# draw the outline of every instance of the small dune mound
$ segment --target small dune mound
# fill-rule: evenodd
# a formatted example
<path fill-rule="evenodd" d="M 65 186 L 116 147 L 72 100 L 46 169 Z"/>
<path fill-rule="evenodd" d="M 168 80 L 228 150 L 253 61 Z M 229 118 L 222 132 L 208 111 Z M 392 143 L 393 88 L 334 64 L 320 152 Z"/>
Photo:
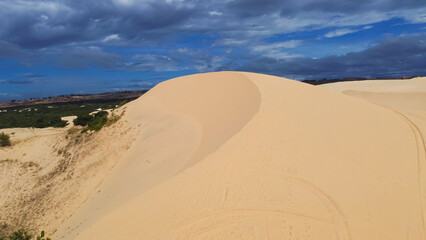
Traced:
<path fill-rule="evenodd" d="M 323 87 L 335 91 L 340 92 L 346 95 L 355 97 L 366 100 L 372 103 L 401 110 L 414 109 L 424 111 L 426 111 L 426 77 L 417 77 L 419 78 L 400 80 L 381 80 L 361 81 L 343 82 L 320 85 Z"/>

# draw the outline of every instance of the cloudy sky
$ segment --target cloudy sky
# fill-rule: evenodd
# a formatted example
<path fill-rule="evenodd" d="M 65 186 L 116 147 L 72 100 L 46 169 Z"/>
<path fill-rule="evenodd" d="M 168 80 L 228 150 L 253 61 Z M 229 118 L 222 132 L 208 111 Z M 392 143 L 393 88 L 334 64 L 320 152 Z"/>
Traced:
<path fill-rule="evenodd" d="M 125 90 L 148 89 L 159 82 L 175 77 L 194 73 L 225 70 L 248 71 L 276 75 L 300 80 L 351 77 L 400 77 L 405 70 L 405 75 L 426 75 L 426 0 L 53 0 L 0 0 L 0 100 L 18 99 L 76 93 L 95 93 Z"/>

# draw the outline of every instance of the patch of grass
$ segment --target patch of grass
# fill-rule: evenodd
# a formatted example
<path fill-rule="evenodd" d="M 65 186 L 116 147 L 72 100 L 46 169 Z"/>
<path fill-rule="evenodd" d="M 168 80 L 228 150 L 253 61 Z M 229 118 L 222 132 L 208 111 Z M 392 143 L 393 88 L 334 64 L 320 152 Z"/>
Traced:
<path fill-rule="evenodd" d="M 39 240 L 51 240 L 51 238 L 47 237 L 45 237 L 45 232 L 43 231 L 42 230 L 39 236 L 38 235 L 36 239 Z"/>
<path fill-rule="evenodd" d="M 110 118 L 109 116 L 107 123 L 106 122 L 105 127 L 111 126 L 113 124 L 117 122 L 121 119 L 121 115 L 117 115 L 113 113 L 112 113 Z"/>
<path fill-rule="evenodd" d="M 78 128 L 74 127 L 70 128 L 67 132 L 67 135 L 72 135 L 78 132 L 80 130 Z"/>
<path fill-rule="evenodd" d="M 0 240 L 31 240 L 32 236 L 33 235 L 29 235 L 26 231 L 22 230 L 20 230 L 11 234 L 7 237 L 1 237 Z"/>
<path fill-rule="evenodd" d="M 11 146 L 10 137 L 9 135 L 2 132 L 0 134 L 0 147 Z"/>
<path fill-rule="evenodd" d="M 15 232 L 6 237 L 0 237 L 0 240 L 30 240 L 32 239 L 32 235 L 28 234 L 26 231 L 22 230 L 19 230 Z M 44 231 L 40 231 L 42 232 L 36 237 L 36 240 L 51 240 L 51 238 L 45 236 L 45 232 Z"/>

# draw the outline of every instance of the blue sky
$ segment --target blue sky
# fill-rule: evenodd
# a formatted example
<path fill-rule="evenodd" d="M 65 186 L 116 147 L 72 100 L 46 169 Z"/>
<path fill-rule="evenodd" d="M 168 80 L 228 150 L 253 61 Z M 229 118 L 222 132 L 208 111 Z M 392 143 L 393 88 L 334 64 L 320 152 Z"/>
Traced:
<path fill-rule="evenodd" d="M 405 76 L 426 75 L 426 0 L 263 0 L 111 0 L 58 0 L 54 1 L 0 0 L 0 101 L 67 94 L 94 93 L 128 90 L 149 89 L 159 82 L 183 75 L 204 72 L 229 70 L 265 73 L 299 80 L 310 79 L 357 77 L 400 77 L 403 73 L 403 62 L 405 62 Z"/>

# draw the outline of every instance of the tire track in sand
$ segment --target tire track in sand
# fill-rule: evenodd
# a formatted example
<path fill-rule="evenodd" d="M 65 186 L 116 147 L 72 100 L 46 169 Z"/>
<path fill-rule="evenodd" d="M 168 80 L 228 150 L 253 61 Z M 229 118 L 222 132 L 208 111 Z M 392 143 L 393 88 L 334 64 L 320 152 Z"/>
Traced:
<path fill-rule="evenodd" d="M 418 177 L 418 187 L 420 207 L 421 216 L 422 224 L 422 239 L 426 239 L 425 236 L 426 230 L 424 212 L 422 190 L 423 192 L 422 175 L 422 171 L 421 173 L 422 165 L 426 160 L 426 156 L 425 139 L 417 125 L 408 117 L 404 114 L 394 109 L 390 109 L 398 115 L 408 124 L 412 131 L 416 142 L 417 156 L 417 161 L 418 167 L 417 171 Z"/>

